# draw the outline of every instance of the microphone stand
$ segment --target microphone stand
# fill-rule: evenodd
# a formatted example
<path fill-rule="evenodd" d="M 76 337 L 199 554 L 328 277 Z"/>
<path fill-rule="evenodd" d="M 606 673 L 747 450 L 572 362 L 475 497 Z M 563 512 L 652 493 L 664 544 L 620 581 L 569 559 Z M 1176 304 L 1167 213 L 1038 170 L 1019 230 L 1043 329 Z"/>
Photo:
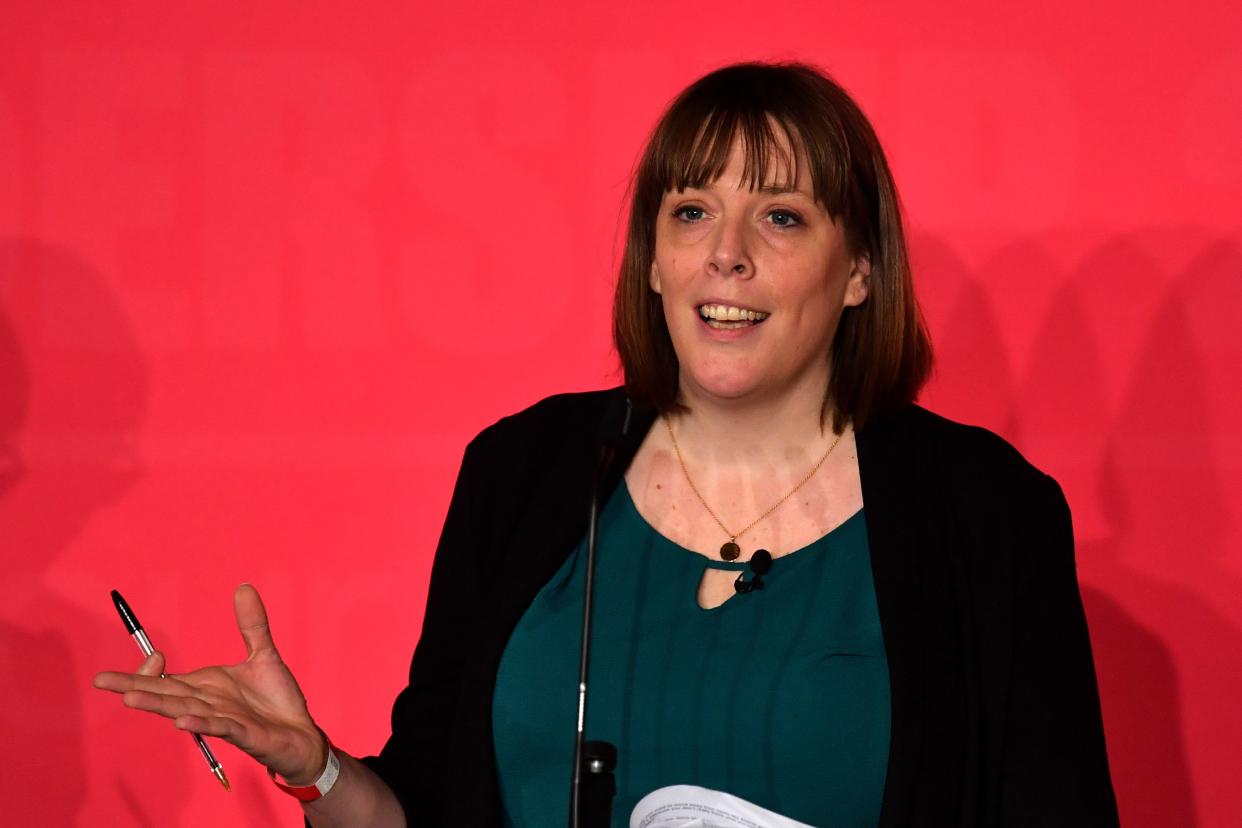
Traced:
<path fill-rule="evenodd" d="M 613 773 L 618 755 L 614 745 L 602 741 L 584 741 L 593 588 L 594 584 L 600 488 L 602 479 L 613 458 L 614 448 L 609 441 L 601 447 L 592 487 L 588 527 L 578 688 L 577 726 L 575 736 L 569 820 L 569 828 L 610 828 L 616 787 Z"/>

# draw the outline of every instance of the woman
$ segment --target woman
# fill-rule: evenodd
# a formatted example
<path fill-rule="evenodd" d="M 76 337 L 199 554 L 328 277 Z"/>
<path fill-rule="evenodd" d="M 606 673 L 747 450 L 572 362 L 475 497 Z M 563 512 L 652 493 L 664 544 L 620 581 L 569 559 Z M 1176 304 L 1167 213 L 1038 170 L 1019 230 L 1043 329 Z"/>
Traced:
<path fill-rule="evenodd" d="M 484 431 L 468 446 L 433 567 L 428 606 L 408 685 L 393 706 L 393 735 L 379 756 L 359 761 L 328 745 L 273 646 L 258 594 L 244 585 L 234 599 L 249 658 L 241 664 L 161 680 L 158 653 L 135 675 L 101 673 L 96 686 L 123 693 L 126 704 L 173 718 L 177 727 L 226 738 L 303 790 L 339 760 L 340 774 L 328 793 L 303 806 L 314 826 L 565 824 L 583 547 L 592 479 L 598 473 L 602 512 L 587 734 L 618 745 L 616 824 L 624 824 L 636 799 L 657 786 L 687 783 L 722 789 L 812 825 L 1110 825 L 1116 821 L 1087 632 L 1075 577 L 1069 512 L 1059 488 L 998 437 L 936 416 L 912 404 L 930 369 L 930 350 L 913 294 L 895 187 L 875 134 L 853 100 L 809 66 L 744 64 L 719 69 L 686 89 L 660 119 L 637 171 L 627 244 L 614 308 L 615 338 L 627 378 L 624 389 L 551 398 Z"/>

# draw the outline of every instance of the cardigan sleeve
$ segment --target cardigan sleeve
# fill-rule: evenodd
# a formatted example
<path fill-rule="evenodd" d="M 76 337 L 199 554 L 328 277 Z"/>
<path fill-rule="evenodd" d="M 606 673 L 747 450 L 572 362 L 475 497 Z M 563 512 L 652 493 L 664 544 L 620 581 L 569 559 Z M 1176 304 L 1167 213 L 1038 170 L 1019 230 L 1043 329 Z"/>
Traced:
<path fill-rule="evenodd" d="M 1008 826 L 1107 826 L 1119 824 L 1109 773 L 1098 693 L 1087 626 L 1076 575 L 1071 515 L 1060 487 L 1050 476 L 1040 474 L 1021 531 L 1015 590 L 1012 686 L 1006 715 L 1001 792 L 1001 824 Z"/>
<path fill-rule="evenodd" d="M 434 558 L 422 631 L 411 662 L 408 685 L 396 698 L 391 715 L 392 733 L 378 756 L 363 759 L 395 793 L 407 815 L 418 814 L 425 824 L 440 825 L 440 815 L 433 810 L 438 806 L 460 684 L 468 652 L 461 642 L 469 640 L 480 616 L 483 591 L 479 553 L 479 525 L 475 503 L 479 480 L 475 469 L 479 439 L 474 440 L 466 450 Z"/>

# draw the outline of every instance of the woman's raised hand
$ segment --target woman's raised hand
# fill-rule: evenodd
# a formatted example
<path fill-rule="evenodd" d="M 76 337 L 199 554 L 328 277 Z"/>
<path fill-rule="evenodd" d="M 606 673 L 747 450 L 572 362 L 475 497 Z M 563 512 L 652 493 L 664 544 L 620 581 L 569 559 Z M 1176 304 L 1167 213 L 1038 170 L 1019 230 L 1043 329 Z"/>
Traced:
<path fill-rule="evenodd" d="M 316 779 L 327 761 L 327 740 L 311 719 L 302 691 L 274 647 L 264 606 L 255 587 L 243 583 L 234 593 L 234 607 L 238 626 L 247 649 L 247 659 L 234 665 L 212 667 L 161 677 L 165 659 L 158 651 L 144 661 L 137 673 L 101 672 L 94 677 L 95 687 L 122 694 L 125 705 L 165 716 L 179 729 L 223 738 L 294 784 L 308 785 Z"/>

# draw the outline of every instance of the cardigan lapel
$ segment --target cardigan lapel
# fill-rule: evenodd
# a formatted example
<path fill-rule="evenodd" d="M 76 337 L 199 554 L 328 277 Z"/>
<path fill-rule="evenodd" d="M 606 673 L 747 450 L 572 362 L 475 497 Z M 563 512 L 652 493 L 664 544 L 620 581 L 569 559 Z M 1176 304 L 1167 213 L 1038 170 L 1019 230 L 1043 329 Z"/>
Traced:
<path fill-rule="evenodd" d="M 598 475 L 598 502 L 601 510 L 619 483 L 655 418 L 655 412 L 633 408 L 622 388 L 609 391 L 597 423 L 584 424 L 588 443 L 575 440 L 560 457 L 555 471 L 544 476 L 544 483 L 532 495 L 533 507 L 525 510 L 526 518 L 515 532 L 516 537 L 539 538 L 539 549 L 520 563 L 520 571 L 508 573 L 520 583 L 517 589 L 504 588 L 504 594 L 514 599 L 503 609 L 511 623 L 504 637 L 505 641 L 539 589 L 550 580 L 587 531 L 592 486 Z"/>
<path fill-rule="evenodd" d="M 587 529 L 591 486 L 602 447 L 611 443 L 610 459 L 600 474 L 600 504 L 605 503 L 632 459 L 654 419 L 654 413 L 632 410 L 621 388 L 608 393 L 603 405 L 588 415 L 591 421 L 566 423 L 564 444 L 534 485 L 517 523 L 504 537 L 521 539 L 521 551 L 500 556 L 505 562 L 491 589 L 497 610 L 472 644 L 478 655 L 472 659 L 465 692 L 471 698 L 462 709 L 487 712 L 459 723 L 461 743 L 466 749 L 458 755 L 458 778 L 464 806 L 471 815 L 463 824 L 500 824 L 500 801 L 495 779 L 494 739 L 491 727 L 491 702 L 499 661 L 517 623 L 543 585 L 547 583 L 581 540 Z M 572 721 L 566 721 L 566 739 L 570 737 Z M 488 797 L 478 797 L 477 791 L 488 791 Z"/>
<path fill-rule="evenodd" d="M 925 681 L 919 615 L 918 561 L 912 558 L 920 552 L 914 516 L 919 495 L 916 489 L 916 447 L 910 429 L 911 408 L 874 420 L 855 435 L 875 590 L 890 674 L 891 696 L 890 750 L 880 822 L 882 828 L 909 824 L 913 817 L 912 804 L 921 750 L 923 689 Z"/>

